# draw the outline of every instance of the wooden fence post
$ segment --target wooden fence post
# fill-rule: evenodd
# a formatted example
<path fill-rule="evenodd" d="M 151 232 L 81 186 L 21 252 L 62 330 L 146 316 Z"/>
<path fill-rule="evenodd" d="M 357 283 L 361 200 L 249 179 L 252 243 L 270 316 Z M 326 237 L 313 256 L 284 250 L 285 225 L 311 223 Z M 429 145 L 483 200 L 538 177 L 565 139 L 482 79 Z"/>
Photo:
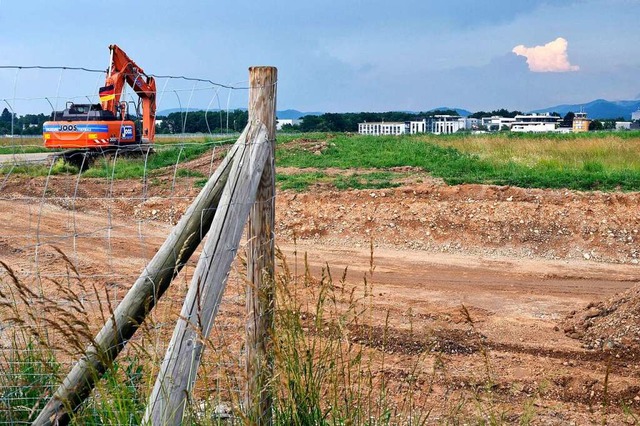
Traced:
<path fill-rule="evenodd" d="M 235 257 L 251 208 L 254 203 L 259 182 L 265 165 L 272 152 L 265 126 L 261 123 L 249 122 L 247 141 L 237 153 L 209 233 L 192 278 L 188 292 L 148 403 L 142 423 L 146 425 L 161 426 L 176 426 L 182 424 L 185 407 L 196 378 L 197 371 L 206 340 L 212 328 L 227 281 L 231 265 Z"/>
<path fill-rule="evenodd" d="M 272 425 L 272 401 L 271 382 L 273 374 L 273 357 L 271 340 L 273 335 L 273 326 L 275 302 L 274 286 L 275 260 L 274 244 L 275 208 L 275 154 L 277 71 L 276 67 L 250 67 L 249 72 L 249 120 L 259 121 L 266 126 L 271 147 L 271 155 L 264 168 L 259 185 L 256 200 L 252 208 L 249 220 L 247 240 L 247 269 L 248 281 L 246 293 L 247 322 L 246 327 L 246 362 L 247 384 L 245 399 L 246 415 L 253 425 Z"/>

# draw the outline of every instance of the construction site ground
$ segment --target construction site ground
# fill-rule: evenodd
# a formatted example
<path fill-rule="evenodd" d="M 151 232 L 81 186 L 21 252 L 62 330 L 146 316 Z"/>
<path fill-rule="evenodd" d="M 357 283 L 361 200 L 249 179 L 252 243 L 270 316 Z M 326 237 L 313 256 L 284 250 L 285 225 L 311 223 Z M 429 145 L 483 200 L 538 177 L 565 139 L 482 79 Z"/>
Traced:
<path fill-rule="evenodd" d="M 448 186 L 419 172 L 394 189 L 337 191 L 330 186 L 317 185 L 304 192 L 278 191 L 275 241 L 292 265 L 302 272 L 305 255 L 313 275 L 319 277 L 328 266 L 336 278 L 348 267 L 347 282 L 357 286 L 367 277 L 371 317 L 351 333 L 353 342 L 385 355 L 385 362 L 375 374 L 388 379 L 392 393 L 394 380 L 401 381 L 411 374 L 416 375 L 416 399 L 425 413 L 431 409 L 429 424 L 461 417 L 471 424 L 496 417 L 514 425 L 529 419 L 532 424 L 634 424 L 640 414 L 640 383 L 638 331 L 640 312 L 635 288 L 640 280 L 640 193 L 581 192 L 474 185 Z M 145 185 L 138 180 L 82 179 L 78 186 L 75 177 L 61 176 L 41 177 L 9 176 L 4 183 L 0 205 L 4 220 L 0 226 L 0 258 L 21 274 L 32 270 L 34 238 L 61 248 L 70 259 L 78 261 L 78 271 L 101 285 L 116 285 L 125 291 L 129 283 L 118 276 L 135 277 L 198 192 L 195 178 L 173 179 L 173 169 L 152 177 Z M 54 271 L 56 254 L 41 248 L 40 267 Z M 209 173 L 209 159 L 192 161 L 189 167 Z M 228 321 L 223 308 L 217 321 Z M 64 234 L 78 238 L 47 238 Z M 297 173 L 301 170 L 287 169 L 279 173 Z"/>

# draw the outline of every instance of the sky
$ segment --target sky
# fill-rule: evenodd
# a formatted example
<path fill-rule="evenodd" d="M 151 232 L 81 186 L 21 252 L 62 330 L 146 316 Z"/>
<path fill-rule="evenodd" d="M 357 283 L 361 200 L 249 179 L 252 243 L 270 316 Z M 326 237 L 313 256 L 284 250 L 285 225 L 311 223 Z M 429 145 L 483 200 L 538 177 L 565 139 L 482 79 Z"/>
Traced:
<path fill-rule="evenodd" d="M 582 103 L 596 99 L 619 100 L 640 99 L 640 0 L 459 0 L 452 2 L 425 0 L 273 0 L 195 1 L 137 0 L 85 1 L 0 0 L 0 66 L 65 66 L 106 70 L 109 58 L 108 44 L 119 44 L 147 73 L 200 78 L 235 87 L 230 89 L 175 79 L 158 79 L 159 108 L 246 108 L 248 67 L 268 64 L 278 68 L 278 109 L 326 112 L 388 111 L 424 111 L 441 107 L 458 107 L 473 111 L 503 108 L 527 111 L 561 104 Z M 0 69 L 0 109 L 8 105 L 18 113 L 60 110 L 66 100 L 94 100 L 105 76 L 98 73 L 52 70 Z"/>

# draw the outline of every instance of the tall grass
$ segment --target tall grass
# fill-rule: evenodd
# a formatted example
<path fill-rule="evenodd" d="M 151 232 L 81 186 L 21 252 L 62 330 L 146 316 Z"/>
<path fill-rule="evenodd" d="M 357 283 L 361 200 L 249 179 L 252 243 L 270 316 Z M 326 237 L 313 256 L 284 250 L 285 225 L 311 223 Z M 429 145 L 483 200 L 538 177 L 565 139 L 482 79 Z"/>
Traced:
<path fill-rule="evenodd" d="M 56 360 L 54 351 L 40 345 L 27 333 L 20 329 L 11 333 L 10 341 L 14 351 L 0 351 L 0 424 L 27 424 L 33 421 L 47 401 L 47 397 L 53 393 L 55 384 L 59 381 L 60 365 Z"/>
<path fill-rule="evenodd" d="M 428 411 L 415 405 L 413 396 L 419 382 L 414 379 L 400 379 L 403 395 L 391 398 L 387 393 L 387 379 L 375 373 L 386 368 L 385 353 L 354 342 L 351 333 L 372 318 L 371 286 L 368 282 L 374 269 L 373 262 L 362 284 L 348 285 L 346 268 L 337 281 L 327 266 L 318 277 L 314 277 L 306 263 L 300 275 L 296 265 L 290 267 L 280 253 L 281 265 L 277 280 L 278 294 L 273 351 L 275 376 L 271 385 L 274 397 L 274 425 L 390 425 L 409 420 L 417 426 L 426 422 Z M 70 361 L 77 358 L 90 339 L 90 315 L 82 304 L 78 304 L 81 284 L 70 265 L 70 277 L 53 290 L 61 294 L 36 297 L 29 285 L 20 281 L 6 264 L 2 284 L 2 316 L 5 324 L 19 325 L 19 338 L 12 341 L 12 350 L 2 350 L 4 358 L 0 359 L 0 423 L 32 422 L 56 389 Z M 119 358 L 97 384 L 91 395 L 72 417 L 73 425 L 140 424 L 156 366 L 151 363 L 156 357 L 147 355 L 155 348 L 143 348 L 136 344 L 128 354 Z M 233 405 L 229 411 L 236 424 L 254 424 L 241 412 L 241 403 L 230 389 L 241 389 L 237 377 L 222 378 L 208 378 L 206 399 L 215 400 L 215 394 L 227 394 L 226 403 Z M 226 424 L 215 408 L 191 396 L 187 413 L 190 424 Z M 30 307 L 21 302 L 29 298 L 36 300 Z M 229 365 L 237 364 L 238 359 L 228 359 Z"/>
<path fill-rule="evenodd" d="M 278 295 L 275 338 L 275 425 L 388 425 L 401 423 L 419 425 L 427 423 L 429 410 L 425 407 L 415 407 L 413 397 L 417 387 L 415 379 L 399 379 L 402 383 L 395 383 L 405 391 L 398 399 L 388 397 L 385 375 L 379 376 L 374 371 L 385 371 L 385 351 L 375 351 L 354 342 L 350 334 L 371 317 L 371 287 L 366 277 L 361 287 L 347 285 L 347 269 L 343 270 L 339 280 L 334 280 L 329 266 L 323 269 L 319 278 L 312 277 L 305 255 L 304 272 L 299 279 L 284 260 L 277 282 Z M 381 341 L 386 342 L 384 331 Z M 373 272 L 373 263 L 368 276 Z M 389 329 L 387 323 L 383 330 Z"/>
<path fill-rule="evenodd" d="M 526 166 L 533 167 L 542 163 L 555 163 L 559 166 L 581 168 L 587 163 L 597 163 L 607 170 L 640 170 L 640 132 L 628 132 L 614 133 L 601 133 L 554 135 L 550 134 L 530 135 L 522 134 L 472 135 L 465 137 L 446 137 L 436 141 L 439 145 L 452 147 L 462 152 L 476 155 L 482 159 L 487 159 L 497 163 L 503 163 L 514 162 Z"/>

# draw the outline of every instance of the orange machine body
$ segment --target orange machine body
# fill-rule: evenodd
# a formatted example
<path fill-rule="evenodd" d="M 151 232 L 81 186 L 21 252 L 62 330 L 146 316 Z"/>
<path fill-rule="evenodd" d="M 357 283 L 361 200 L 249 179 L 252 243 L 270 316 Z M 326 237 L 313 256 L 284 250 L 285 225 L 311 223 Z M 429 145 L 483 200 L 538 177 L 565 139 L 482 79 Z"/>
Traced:
<path fill-rule="evenodd" d="M 105 87 L 100 89 L 100 104 L 76 104 L 68 102 L 64 111 L 53 111 L 51 120 L 43 124 L 43 137 L 45 148 L 81 148 L 96 149 L 139 143 L 153 143 L 155 138 L 156 88 L 154 77 L 149 76 L 116 45 L 110 45 L 110 65 L 105 82 Z M 120 102 L 125 84 L 129 85 L 139 97 L 138 110 L 141 110 L 142 119 L 141 128 L 137 129 L 135 122 L 129 118 L 127 111 L 127 102 Z"/>
<path fill-rule="evenodd" d="M 134 122 L 130 120 L 110 119 L 112 120 L 85 120 L 81 121 L 67 120 L 48 121 L 43 124 L 43 131 L 44 145 L 48 148 L 74 149 L 81 148 L 103 148 L 109 146 L 118 146 L 129 144 L 140 143 L 140 139 Z M 88 107 L 85 105 L 73 105 L 64 112 L 69 110 L 73 111 L 78 107 Z"/>

